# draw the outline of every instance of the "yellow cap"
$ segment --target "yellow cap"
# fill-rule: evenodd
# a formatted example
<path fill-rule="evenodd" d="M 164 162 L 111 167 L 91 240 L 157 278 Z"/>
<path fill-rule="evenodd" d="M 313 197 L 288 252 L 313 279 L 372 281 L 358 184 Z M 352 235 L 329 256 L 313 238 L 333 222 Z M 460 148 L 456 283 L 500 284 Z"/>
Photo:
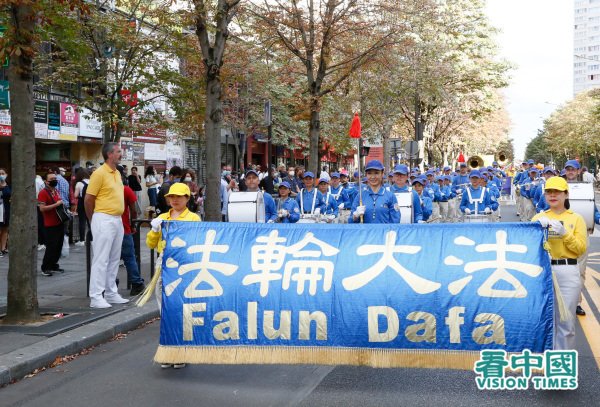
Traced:
<path fill-rule="evenodd" d="M 568 185 L 565 179 L 561 177 L 555 176 L 550 178 L 546 181 L 545 188 L 545 190 L 549 190 L 568 191 Z"/>
<path fill-rule="evenodd" d="M 191 193 L 189 188 L 186 184 L 182 183 L 175 183 L 170 186 L 168 193 L 164 195 L 167 196 L 191 196 Z"/>

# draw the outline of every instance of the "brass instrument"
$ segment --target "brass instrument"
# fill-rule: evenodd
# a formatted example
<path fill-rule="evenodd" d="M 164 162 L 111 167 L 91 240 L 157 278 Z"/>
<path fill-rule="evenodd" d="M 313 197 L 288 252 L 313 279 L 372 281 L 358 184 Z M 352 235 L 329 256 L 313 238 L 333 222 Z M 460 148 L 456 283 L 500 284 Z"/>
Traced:
<path fill-rule="evenodd" d="M 478 169 L 484 166 L 484 161 L 481 157 L 477 155 L 472 155 L 467 161 L 467 162 L 470 168 L 474 169 Z"/>
<path fill-rule="evenodd" d="M 497 155 L 497 161 L 499 165 L 500 166 L 504 167 L 507 163 L 508 165 L 508 159 L 507 154 L 501 151 Z"/>

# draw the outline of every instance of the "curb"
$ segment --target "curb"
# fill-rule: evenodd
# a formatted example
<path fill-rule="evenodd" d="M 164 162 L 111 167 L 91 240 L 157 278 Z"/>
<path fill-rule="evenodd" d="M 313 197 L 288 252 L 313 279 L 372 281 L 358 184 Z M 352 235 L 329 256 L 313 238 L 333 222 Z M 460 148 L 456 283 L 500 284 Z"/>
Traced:
<path fill-rule="evenodd" d="M 0 356 L 0 387 L 10 383 L 11 381 L 20 379 L 36 369 L 49 365 L 58 357 L 78 353 L 86 348 L 100 344 L 109 340 L 117 334 L 127 332 L 150 320 L 159 316 L 159 311 L 154 301 L 140 308 L 135 306 L 128 308 L 118 313 L 82 326 L 4 355 Z"/>

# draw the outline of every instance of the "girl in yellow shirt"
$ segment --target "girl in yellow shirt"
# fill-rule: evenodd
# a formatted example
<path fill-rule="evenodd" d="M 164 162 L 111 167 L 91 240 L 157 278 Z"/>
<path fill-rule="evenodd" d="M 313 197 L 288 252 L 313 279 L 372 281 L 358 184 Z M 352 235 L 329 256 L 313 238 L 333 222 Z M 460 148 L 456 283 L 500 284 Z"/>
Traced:
<path fill-rule="evenodd" d="M 558 316 L 558 307 L 555 306 L 555 317 L 554 348 L 560 350 L 575 349 L 575 313 L 582 287 L 577 260 L 587 249 L 587 232 L 585 222 L 581 216 L 569 210 L 570 206 L 568 198 L 568 184 L 562 177 L 551 177 L 546 181 L 544 195 L 550 209 L 534 216 L 531 221 L 538 221 L 543 227 L 548 228 L 548 237 L 547 248 L 550 254 L 552 271 L 556 279 L 568 314 L 563 322 Z"/>
<path fill-rule="evenodd" d="M 161 226 L 163 221 L 173 220 L 182 221 L 201 221 L 200 217 L 195 213 L 188 211 L 187 204 L 191 195 L 189 187 L 185 184 L 181 183 L 175 183 L 170 186 L 169 192 L 165 196 L 171 208 L 168 212 L 160 214 L 158 217 L 152 220 L 151 225 L 152 229 L 148 233 L 146 239 L 146 243 L 149 248 L 153 249 L 157 248 L 157 250 L 161 255 L 166 245 L 164 240 L 162 240 Z M 137 305 L 142 305 L 148 300 L 151 295 L 152 291 L 156 291 L 156 296 L 159 303 L 159 310 L 161 305 L 162 288 L 161 273 L 159 268 L 142 296 Z M 185 363 L 177 363 L 173 364 L 161 364 L 161 368 L 181 368 L 185 367 Z"/>

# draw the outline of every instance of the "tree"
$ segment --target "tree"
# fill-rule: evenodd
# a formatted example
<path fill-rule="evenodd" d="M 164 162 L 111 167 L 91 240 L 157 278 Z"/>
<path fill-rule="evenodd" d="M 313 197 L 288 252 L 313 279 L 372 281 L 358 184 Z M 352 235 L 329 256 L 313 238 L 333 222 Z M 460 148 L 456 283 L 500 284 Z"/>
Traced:
<path fill-rule="evenodd" d="M 388 15 L 384 2 L 356 0 L 346 1 L 333 0 L 319 1 L 278 0 L 274 2 L 266 1 L 262 2 L 256 1 L 251 9 L 257 23 L 258 36 L 263 43 L 270 44 L 288 52 L 300 66 L 292 68 L 298 75 L 302 75 L 306 81 L 304 91 L 305 113 L 299 116 L 308 120 L 309 126 L 309 169 L 317 172 L 319 168 L 319 150 L 321 130 L 321 114 L 325 96 L 334 91 L 354 72 L 363 66 L 376 54 L 393 41 L 393 30 L 387 30 L 391 26 L 382 24 Z"/>
<path fill-rule="evenodd" d="M 545 131 L 538 130 L 538 135 L 530 141 L 527 145 L 525 153 L 525 157 L 528 159 L 533 159 L 537 163 L 548 163 L 551 156 L 546 139 Z"/>
<path fill-rule="evenodd" d="M 202 0 L 193 0 L 193 6 L 192 17 L 194 21 L 195 32 L 198 39 L 205 67 L 205 93 L 206 97 L 205 120 L 205 139 L 207 162 L 206 215 L 208 221 L 221 221 L 220 180 L 221 146 L 221 130 L 224 116 L 222 103 L 223 91 L 221 76 L 221 71 L 226 44 L 229 34 L 229 26 L 237 11 L 240 0 L 219 0 L 215 3 L 206 2 Z"/>

